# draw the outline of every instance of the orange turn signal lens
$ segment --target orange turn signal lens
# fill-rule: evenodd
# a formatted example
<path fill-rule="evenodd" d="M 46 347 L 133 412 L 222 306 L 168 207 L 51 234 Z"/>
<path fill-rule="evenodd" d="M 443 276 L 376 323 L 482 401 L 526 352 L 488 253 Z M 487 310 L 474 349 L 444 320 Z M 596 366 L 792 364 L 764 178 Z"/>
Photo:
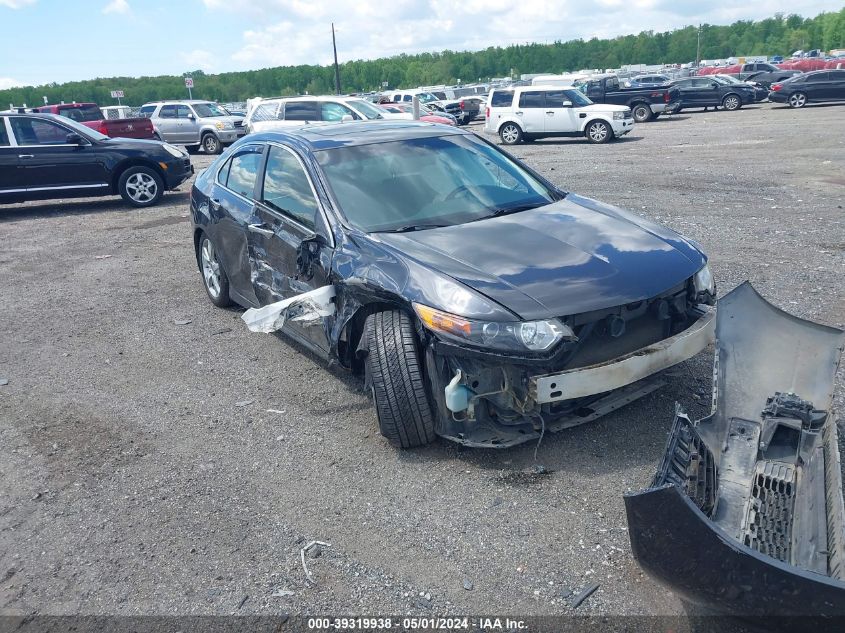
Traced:
<path fill-rule="evenodd" d="M 467 319 L 420 304 L 413 303 L 414 310 L 425 326 L 432 330 L 444 332 L 463 337 L 468 337 L 471 333 L 471 322 Z"/>

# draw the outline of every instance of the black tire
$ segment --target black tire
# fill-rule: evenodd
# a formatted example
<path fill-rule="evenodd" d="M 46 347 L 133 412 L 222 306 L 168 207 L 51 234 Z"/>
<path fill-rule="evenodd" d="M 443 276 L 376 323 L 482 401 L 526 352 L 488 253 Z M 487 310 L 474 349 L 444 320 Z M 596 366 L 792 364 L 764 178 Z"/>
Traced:
<path fill-rule="evenodd" d="M 413 448 L 431 443 L 435 438 L 433 413 L 425 381 L 425 374 L 412 321 L 406 313 L 397 310 L 376 313 L 369 316 L 366 322 L 364 334 L 367 338 L 369 349 L 365 364 L 367 380 L 371 387 L 381 434 L 394 446 L 402 448 Z"/>
<path fill-rule="evenodd" d="M 638 123 L 642 123 L 650 121 L 653 118 L 654 114 L 649 105 L 644 103 L 638 103 L 631 107 L 634 120 Z"/>
<path fill-rule="evenodd" d="M 791 108 L 801 108 L 805 106 L 807 102 L 807 97 L 805 93 L 801 92 L 796 92 L 788 97 L 788 103 Z"/>
<path fill-rule="evenodd" d="M 140 166 L 132 166 L 122 172 L 118 180 L 118 191 L 125 202 L 134 207 L 141 208 L 153 206 L 159 202 L 164 192 L 164 183 L 162 177 L 152 168 Z"/>
<path fill-rule="evenodd" d="M 223 146 L 221 142 L 213 133 L 208 132 L 202 135 L 201 146 L 206 154 L 210 154 L 214 155 L 222 153 L 223 149 Z"/>
<path fill-rule="evenodd" d="M 728 111 L 732 111 L 740 109 L 742 106 L 742 100 L 738 95 L 730 93 L 724 97 L 721 104 L 724 109 Z"/>
<path fill-rule="evenodd" d="M 598 119 L 588 123 L 585 129 L 585 136 L 590 142 L 598 144 L 605 143 L 614 138 L 614 133 L 610 124 L 602 120 Z"/>
<path fill-rule="evenodd" d="M 204 233 L 200 233 L 197 243 L 197 261 L 204 287 L 209 298 L 214 305 L 223 308 L 233 305 L 229 293 L 229 282 L 227 274 L 217 254 L 217 248 L 208 236 Z M 206 264 L 207 254 L 216 261 L 217 267 L 217 280 L 216 284 L 212 284 L 209 277 L 210 270 L 206 270 Z M 207 246 L 211 246 L 210 251 L 205 250 Z"/>
<path fill-rule="evenodd" d="M 186 151 L 191 155 L 195 155 L 199 153 L 200 147 L 201 146 L 192 145 L 188 145 L 190 146 L 186 146 Z"/>
<path fill-rule="evenodd" d="M 523 133 L 520 127 L 515 123 L 511 122 L 507 122 L 500 128 L 499 133 L 500 138 L 505 145 L 516 145 L 523 141 Z"/>

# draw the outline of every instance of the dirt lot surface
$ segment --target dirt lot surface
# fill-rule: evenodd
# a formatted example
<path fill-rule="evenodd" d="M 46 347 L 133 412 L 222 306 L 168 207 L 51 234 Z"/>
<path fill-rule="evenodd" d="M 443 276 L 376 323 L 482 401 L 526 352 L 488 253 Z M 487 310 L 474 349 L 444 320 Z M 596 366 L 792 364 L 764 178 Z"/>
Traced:
<path fill-rule="evenodd" d="M 594 423 L 545 438 L 534 459 L 535 445 L 500 451 L 464 450 L 442 440 L 423 450 L 397 452 L 378 434 L 374 412 L 358 381 L 274 336 L 248 333 L 237 310 L 218 310 L 206 299 L 191 247 L 187 185 L 152 210 L 131 212 L 116 198 L 0 207 L 0 279 L 0 376 L 9 382 L 0 388 L 0 614 L 517 614 L 683 614 L 679 600 L 644 576 L 631 558 L 621 494 L 647 485 L 659 461 L 677 400 L 700 418 L 710 393 L 711 355 L 706 353 L 681 366 L 668 387 Z M 708 253 L 722 294 L 747 278 L 771 301 L 797 315 L 840 327 L 845 324 L 845 108 L 834 106 L 791 110 L 766 104 L 733 112 L 687 112 L 640 126 L 621 142 L 596 147 L 578 139 L 549 140 L 516 147 L 512 152 L 567 189 L 632 209 L 698 240 Z M 299 549 L 314 538 L 332 545 L 307 561 L 317 584 L 306 584 Z M 600 588 L 574 611 L 571 597 L 595 582 Z M 841 371 L 836 402 L 843 405 Z M 197 155 L 198 169 L 211 161 Z"/>

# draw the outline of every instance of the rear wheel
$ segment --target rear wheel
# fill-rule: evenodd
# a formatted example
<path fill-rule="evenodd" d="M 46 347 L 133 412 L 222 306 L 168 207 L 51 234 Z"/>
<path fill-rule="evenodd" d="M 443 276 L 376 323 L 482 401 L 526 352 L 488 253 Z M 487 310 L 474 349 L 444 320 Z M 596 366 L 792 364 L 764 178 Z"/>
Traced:
<path fill-rule="evenodd" d="M 633 106 L 632 111 L 633 117 L 637 123 L 643 123 L 649 121 L 653 117 L 653 113 L 650 107 L 646 104 L 641 103 Z"/>
<path fill-rule="evenodd" d="M 800 108 L 805 106 L 807 102 L 807 98 L 805 93 L 797 92 L 792 94 L 789 98 L 788 102 L 791 108 Z"/>
<path fill-rule="evenodd" d="M 738 95 L 730 94 L 726 95 L 722 101 L 722 106 L 725 110 L 732 111 L 739 109 L 743 105 Z"/>
<path fill-rule="evenodd" d="M 216 247 L 207 235 L 203 233 L 200 237 L 198 248 L 198 261 L 205 289 L 212 303 L 218 307 L 226 307 L 232 304 L 229 294 L 229 283 L 227 275 L 220 261 Z"/>
<path fill-rule="evenodd" d="M 593 143 L 605 143 L 612 139 L 614 135 L 611 126 L 606 122 L 599 119 L 588 124 L 585 130 L 585 134 L 589 141 Z"/>
<path fill-rule="evenodd" d="M 404 448 L 419 447 L 430 443 L 435 439 L 433 415 L 424 376 L 424 370 L 412 321 L 406 313 L 397 310 L 372 314 L 367 318 L 364 334 L 367 338 L 369 350 L 365 364 L 368 383 L 371 387 L 381 433 L 394 446 Z"/>
<path fill-rule="evenodd" d="M 505 123 L 500 130 L 499 135 L 504 145 L 514 145 L 520 143 L 523 138 L 523 133 L 520 127 L 514 123 Z"/>

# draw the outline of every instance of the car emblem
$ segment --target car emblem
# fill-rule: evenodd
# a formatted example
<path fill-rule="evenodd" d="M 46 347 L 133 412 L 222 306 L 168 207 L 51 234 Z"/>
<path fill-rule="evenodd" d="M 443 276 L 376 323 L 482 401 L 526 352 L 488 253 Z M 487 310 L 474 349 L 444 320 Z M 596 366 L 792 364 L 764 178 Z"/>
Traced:
<path fill-rule="evenodd" d="M 128 124 L 127 127 L 127 131 L 131 131 L 134 130 L 134 126 L 132 124 Z"/>

